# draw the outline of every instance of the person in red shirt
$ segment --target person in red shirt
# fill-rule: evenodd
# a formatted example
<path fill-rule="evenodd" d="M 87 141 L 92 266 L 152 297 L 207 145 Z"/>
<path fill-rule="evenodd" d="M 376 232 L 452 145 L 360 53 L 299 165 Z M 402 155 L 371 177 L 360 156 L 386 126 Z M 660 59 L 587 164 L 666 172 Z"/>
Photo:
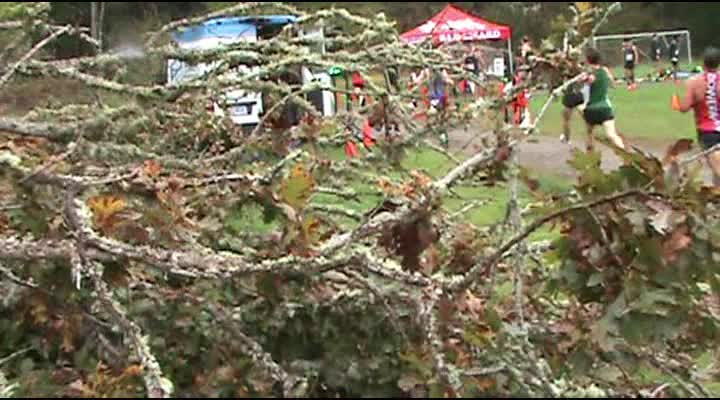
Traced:
<path fill-rule="evenodd" d="M 517 125 L 527 126 L 530 122 L 529 103 L 529 90 L 524 89 L 518 93 L 512 103 L 513 111 L 513 123 Z M 529 68 L 526 66 L 521 66 L 518 70 L 516 75 L 513 80 L 513 88 L 526 84 L 526 81 Z"/>
<path fill-rule="evenodd" d="M 720 129 L 720 74 L 717 69 L 720 64 L 720 48 L 710 47 L 704 51 L 704 72 L 698 76 L 689 80 L 686 85 L 687 89 L 686 95 L 680 100 L 678 110 L 684 113 L 694 110 L 696 128 L 698 132 L 698 140 L 704 150 L 718 147 L 707 155 L 708 163 L 713 173 L 713 182 L 714 186 L 720 186 L 720 150 Z"/>
<path fill-rule="evenodd" d="M 361 93 L 365 88 L 365 81 L 359 71 L 355 71 L 352 73 L 353 95 L 353 101 L 359 101 L 359 106 L 362 107 L 365 105 L 365 96 Z"/>

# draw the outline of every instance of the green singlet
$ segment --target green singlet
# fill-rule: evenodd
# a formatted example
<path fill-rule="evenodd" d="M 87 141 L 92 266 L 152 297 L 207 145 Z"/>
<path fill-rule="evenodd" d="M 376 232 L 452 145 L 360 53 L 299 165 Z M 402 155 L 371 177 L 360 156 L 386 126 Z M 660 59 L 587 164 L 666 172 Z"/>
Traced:
<path fill-rule="evenodd" d="M 595 70 L 595 79 L 591 85 L 590 90 L 590 94 L 588 103 L 584 111 L 584 118 L 589 125 L 600 125 L 607 121 L 614 119 L 614 115 L 613 108 L 608 96 L 608 91 L 610 83 L 610 78 L 606 70 L 602 67 Z"/>

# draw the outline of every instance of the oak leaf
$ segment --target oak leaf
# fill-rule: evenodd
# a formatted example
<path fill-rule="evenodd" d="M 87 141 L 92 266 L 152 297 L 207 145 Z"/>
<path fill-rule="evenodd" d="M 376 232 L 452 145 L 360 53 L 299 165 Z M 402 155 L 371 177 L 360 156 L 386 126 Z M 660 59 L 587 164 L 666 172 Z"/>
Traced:
<path fill-rule="evenodd" d="M 299 164 L 294 167 L 290 175 L 282 184 L 280 190 L 280 195 L 283 201 L 288 204 L 296 210 L 303 209 L 307 203 L 315 187 L 315 181 L 313 177 L 304 165 Z"/>
<path fill-rule="evenodd" d="M 88 205 L 91 209 L 93 213 L 94 224 L 104 231 L 111 230 L 119 220 L 118 216 L 126 207 L 126 203 L 124 199 L 114 196 L 96 196 L 88 199 Z"/>

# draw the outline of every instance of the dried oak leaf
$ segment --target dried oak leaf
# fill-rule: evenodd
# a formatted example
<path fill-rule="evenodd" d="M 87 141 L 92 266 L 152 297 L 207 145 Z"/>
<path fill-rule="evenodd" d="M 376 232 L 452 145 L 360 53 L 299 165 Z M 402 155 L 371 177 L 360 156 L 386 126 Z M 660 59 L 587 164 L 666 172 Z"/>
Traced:
<path fill-rule="evenodd" d="M 315 180 L 314 178 L 304 165 L 298 164 L 293 169 L 290 175 L 282 184 L 280 190 L 280 195 L 283 201 L 288 204 L 296 210 L 302 209 L 307 203 L 315 187 Z"/>
<path fill-rule="evenodd" d="M 153 160 L 146 160 L 144 163 L 143 170 L 144 174 L 149 177 L 156 177 L 161 173 L 162 169 L 160 165 L 157 161 Z"/>
<path fill-rule="evenodd" d="M 673 231 L 673 233 L 663 242 L 662 251 L 663 258 L 669 263 L 674 263 L 678 259 L 680 252 L 689 247 L 692 241 L 692 239 L 689 233 L 689 227 L 686 225 L 682 225 Z"/>
<path fill-rule="evenodd" d="M 93 213 L 94 223 L 103 230 L 111 230 L 118 221 L 119 221 L 118 216 L 126 207 L 126 203 L 124 199 L 114 196 L 96 196 L 88 199 L 88 205 L 91 209 Z"/>
<path fill-rule="evenodd" d="M 420 256 L 427 247 L 438 239 L 438 233 L 429 218 L 426 216 L 417 219 L 416 221 L 399 223 L 390 230 L 386 231 L 380 238 L 380 244 L 389 251 L 397 255 L 402 257 L 401 265 L 403 269 L 415 272 L 420 271 L 421 267 L 420 262 Z"/>
<path fill-rule="evenodd" d="M 673 144 L 669 146 L 665 156 L 662 163 L 666 166 L 673 163 L 677 161 L 679 155 L 683 153 L 687 152 L 691 150 L 693 146 L 692 140 L 684 138 L 677 141 Z"/>
<path fill-rule="evenodd" d="M 499 147 L 495 154 L 495 160 L 496 162 L 500 162 L 505 161 L 510 157 L 511 153 L 510 147 L 506 144 L 500 147 Z"/>

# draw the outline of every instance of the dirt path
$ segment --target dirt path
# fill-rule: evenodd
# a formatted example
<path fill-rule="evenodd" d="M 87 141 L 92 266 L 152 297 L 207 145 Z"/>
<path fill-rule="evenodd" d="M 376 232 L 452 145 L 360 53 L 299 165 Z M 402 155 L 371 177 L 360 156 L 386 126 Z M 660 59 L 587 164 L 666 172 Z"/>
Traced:
<path fill-rule="evenodd" d="M 518 155 L 520 163 L 535 173 L 546 173 L 569 178 L 575 178 L 575 173 L 567 163 L 571 156 L 571 148 L 585 149 L 585 136 L 577 133 L 568 145 L 559 141 L 559 135 L 555 137 L 539 135 L 521 144 Z M 474 154 L 480 144 L 479 135 L 471 130 L 458 129 L 450 132 L 449 137 L 450 150 L 454 152 L 462 150 L 467 154 Z M 599 143 L 595 146 L 602 151 L 602 167 L 606 170 L 613 170 L 618 168 L 622 163 L 612 150 Z M 671 143 L 660 145 L 656 143 L 642 142 L 632 139 L 631 144 L 658 157 L 662 158 L 667 148 Z M 705 182 L 709 184 L 712 180 L 709 171 L 705 168 Z"/>

